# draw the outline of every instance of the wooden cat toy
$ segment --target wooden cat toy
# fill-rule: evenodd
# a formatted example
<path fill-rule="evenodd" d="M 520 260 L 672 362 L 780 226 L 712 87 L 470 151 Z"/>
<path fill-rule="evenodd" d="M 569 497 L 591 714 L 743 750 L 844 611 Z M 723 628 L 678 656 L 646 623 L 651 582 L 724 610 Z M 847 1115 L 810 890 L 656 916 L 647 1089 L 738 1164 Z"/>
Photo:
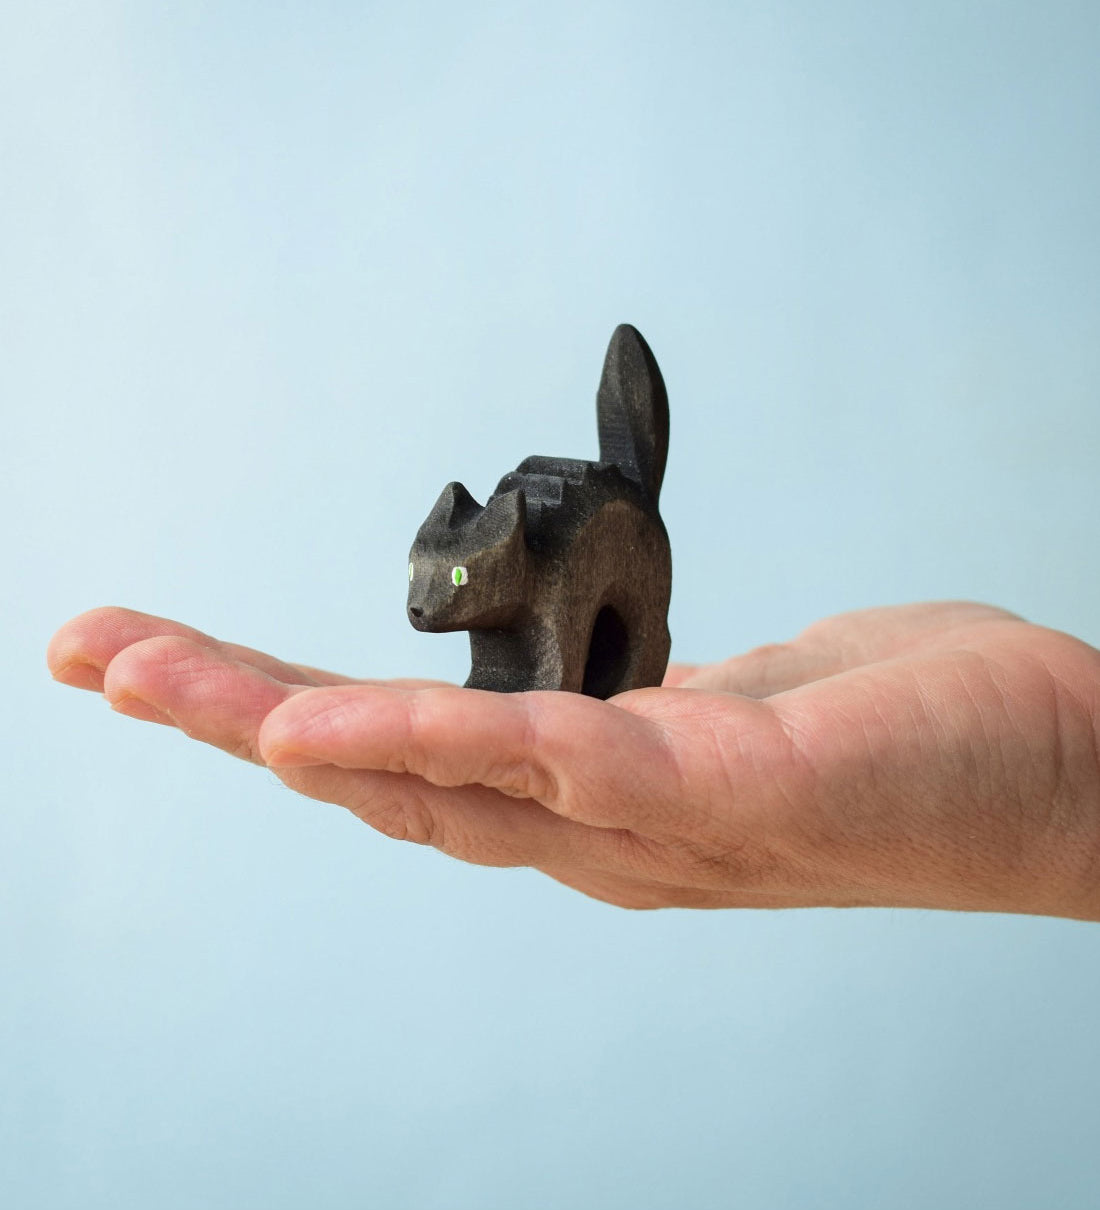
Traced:
<path fill-rule="evenodd" d="M 669 538 L 657 507 L 667 457 L 669 416 L 665 385 L 653 354 L 637 329 L 621 324 L 610 340 L 597 397 L 600 461 L 531 456 L 504 477 L 482 507 L 459 482 L 448 483 L 417 535 L 410 552 L 408 615 L 413 626 L 422 631 L 470 630 L 472 666 L 466 687 L 502 691 L 561 689 L 606 698 L 629 689 L 661 684 L 670 648 L 667 614 L 672 584 Z"/>

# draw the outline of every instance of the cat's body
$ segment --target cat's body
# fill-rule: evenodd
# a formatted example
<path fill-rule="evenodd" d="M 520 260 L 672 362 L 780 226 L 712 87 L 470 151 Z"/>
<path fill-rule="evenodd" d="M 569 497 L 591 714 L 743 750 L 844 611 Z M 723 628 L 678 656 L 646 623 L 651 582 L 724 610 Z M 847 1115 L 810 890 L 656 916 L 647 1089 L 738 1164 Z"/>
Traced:
<path fill-rule="evenodd" d="M 611 338 L 598 398 L 601 461 L 530 457 L 502 479 L 483 508 L 458 483 L 448 485 L 417 535 L 410 556 L 409 617 L 418 629 L 440 631 L 467 629 L 471 632 L 472 670 L 466 686 L 491 690 L 566 689 L 605 698 L 623 690 L 661 683 L 670 647 L 667 614 L 671 584 L 671 558 L 667 534 L 656 508 L 669 440 L 667 399 L 658 366 L 639 332 L 623 324 Z"/>

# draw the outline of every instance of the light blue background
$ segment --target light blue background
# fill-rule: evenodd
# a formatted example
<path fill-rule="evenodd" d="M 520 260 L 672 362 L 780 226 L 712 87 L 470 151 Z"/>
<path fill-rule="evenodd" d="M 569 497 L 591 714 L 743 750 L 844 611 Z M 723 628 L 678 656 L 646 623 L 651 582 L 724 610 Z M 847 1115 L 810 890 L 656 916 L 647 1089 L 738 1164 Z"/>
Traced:
<path fill-rule="evenodd" d="M 86 607 L 115 602 L 183 619 L 221 636 L 352 673 L 465 675 L 465 638 L 416 635 L 403 617 L 407 544 L 443 482 L 459 477 L 480 497 L 525 454 L 595 455 L 593 396 L 606 339 L 617 322 L 635 322 L 653 344 L 671 390 L 672 442 L 664 505 L 675 553 L 674 654 L 716 659 L 850 607 L 947 596 L 985 598 L 1100 643 L 1100 19 L 1095 3 L 551 4 L 7 3 L 0 18 L 0 362 L 7 782 L 0 819 L 0 1200 L 12 1207 L 796 1208 L 1095 1207 L 1100 1196 L 1100 929 L 1072 922 L 911 912 L 626 913 L 584 899 L 529 871 L 486 871 L 384 840 L 338 809 L 295 797 L 270 776 L 48 681 L 42 651 L 55 626 Z"/>

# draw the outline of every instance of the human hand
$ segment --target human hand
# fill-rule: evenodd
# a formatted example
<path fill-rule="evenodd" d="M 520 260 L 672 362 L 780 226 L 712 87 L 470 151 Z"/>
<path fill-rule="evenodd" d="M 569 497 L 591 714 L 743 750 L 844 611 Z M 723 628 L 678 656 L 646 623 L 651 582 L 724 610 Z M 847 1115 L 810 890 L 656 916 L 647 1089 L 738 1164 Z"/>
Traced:
<path fill-rule="evenodd" d="M 179 727 L 188 735 L 270 768 L 294 791 L 345 806 L 387 836 L 429 844 L 465 861 L 498 866 L 530 865 L 589 895 L 626 907 L 902 906 L 1037 913 L 1100 920 L 1100 651 L 1070 637 L 981 604 L 949 603 L 868 610 L 820 621 L 791 642 L 765 647 L 708 667 L 672 666 L 664 687 L 632 691 L 605 702 L 569 693 L 537 692 L 503 695 L 420 681 L 370 682 L 326 673 L 218 641 L 180 624 L 123 609 L 98 609 L 70 621 L 52 639 L 47 657 L 54 676 L 68 685 L 102 691 L 118 712 Z"/>

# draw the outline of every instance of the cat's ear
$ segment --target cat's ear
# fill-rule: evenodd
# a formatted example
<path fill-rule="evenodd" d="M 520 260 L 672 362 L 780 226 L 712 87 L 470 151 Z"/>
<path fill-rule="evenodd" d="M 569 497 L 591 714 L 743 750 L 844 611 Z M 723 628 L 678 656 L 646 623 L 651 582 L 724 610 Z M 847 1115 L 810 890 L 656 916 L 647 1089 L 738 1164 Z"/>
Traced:
<path fill-rule="evenodd" d="M 448 484 L 441 493 L 429 516 L 429 521 L 448 528 L 456 528 L 464 524 L 482 511 L 481 507 L 462 484 L 456 481 Z"/>
<path fill-rule="evenodd" d="M 526 497 L 522 487 L 504 493 L 489 500 L 478 519 L 477 528 L 496 538 L 507 538 L 517 535 L 522 538 L 526 530 Z"/>

